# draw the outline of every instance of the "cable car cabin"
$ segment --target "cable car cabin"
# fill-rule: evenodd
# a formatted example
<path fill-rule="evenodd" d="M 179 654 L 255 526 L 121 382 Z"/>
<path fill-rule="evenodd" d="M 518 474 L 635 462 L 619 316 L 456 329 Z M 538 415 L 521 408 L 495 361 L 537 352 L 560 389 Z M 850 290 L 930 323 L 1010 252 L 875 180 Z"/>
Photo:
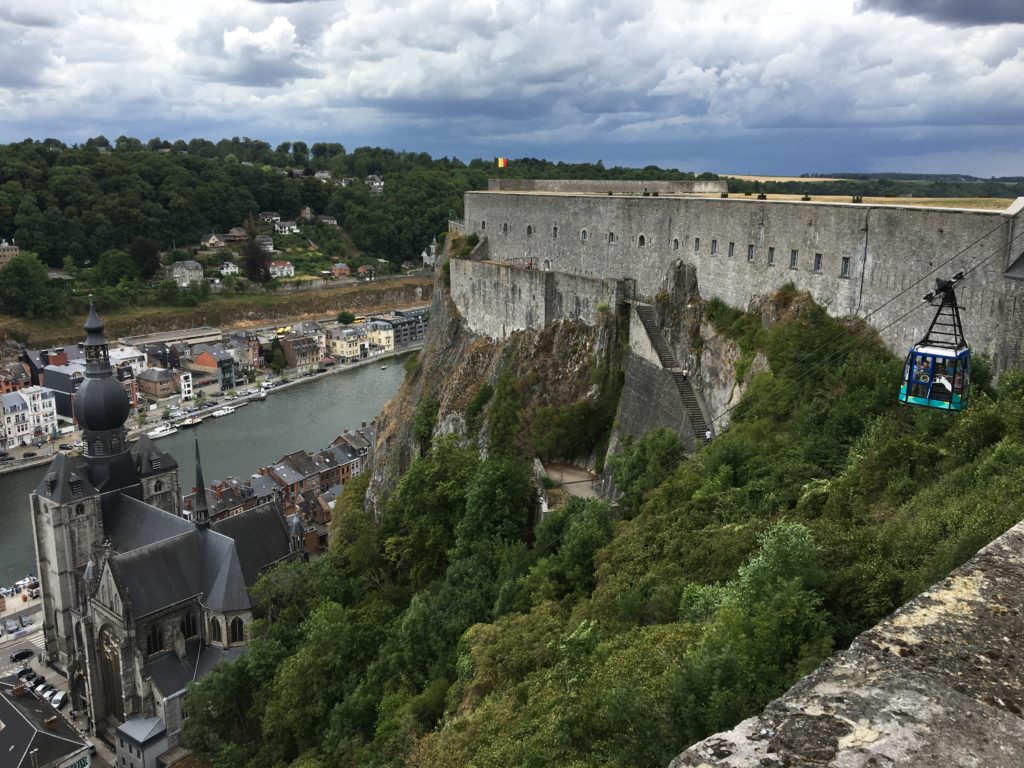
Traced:
<path fill-rule="evenodd" d="M 899 399 L 903 403 L 947 411 L 960 411 L 966 406 L 970 380 L 970 350 L 964 338 L 955 293 L 952 287 L 965 276 L 961 271 L 949 281 L 937 280 L 936 290 L 923 298 L 929 302 L 941 298 L 941 302 L 925 337 L 911 349 L 906 359 Z"/>
<path fill-rule="evenodd" d="M 911 349 L 906 361 L 900 393 L 900 402 L 942 410 L 959 411 L 966 407 L 970 373 L 970 350 L 966 346 L 957 351 L 933 346 L 917 345 Z"/>

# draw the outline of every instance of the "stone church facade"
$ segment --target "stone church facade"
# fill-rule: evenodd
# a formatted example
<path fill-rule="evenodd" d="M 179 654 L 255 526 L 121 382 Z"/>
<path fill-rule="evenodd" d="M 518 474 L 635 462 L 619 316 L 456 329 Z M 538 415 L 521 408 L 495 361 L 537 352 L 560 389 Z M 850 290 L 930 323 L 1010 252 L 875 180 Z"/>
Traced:
<path fill-rule="evenodd" d="M 128 719 L 160 720 L 170 749 L 180 742 L 183 696 L 188 683 L 244 652 L 253 611 L 248 591 L 266 568 L 294 556 L 297 548 L 274 501 L 218 523 L 209 523 L 203 493 L 190 520 L 181 516 L 181 491 L 177 461 L 144 436 L 131 447 L 125 426 L 130 408 L 124 389 L 113 376 L 102 322 L 92 307 L 85 325 L 86 377 L 74 401 L 75 416 L 83 431 L 84 450 L 81 456 L 57 455 L 30 499 L 39 574 L 43 596 L 43 628 L 48 662 L 68 676 L 73 707 L 88 712 L 91 731 L 111 738 Z M 197 486 L 203 486 L 197 443 Z"/>

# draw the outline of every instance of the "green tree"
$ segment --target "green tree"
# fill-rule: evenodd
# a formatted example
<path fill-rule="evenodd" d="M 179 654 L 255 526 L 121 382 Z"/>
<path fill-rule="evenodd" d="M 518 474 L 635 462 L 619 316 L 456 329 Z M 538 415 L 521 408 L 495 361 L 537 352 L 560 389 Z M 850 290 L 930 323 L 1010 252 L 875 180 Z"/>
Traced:
<path fill-rule="evenodd" d="M 28 317 L 40 317 L 52 308 L 51 289 L 45 266 L 34 255 L 27 251 L 23 251 L 15 257 L 0 271 L 0 307 L 4 312 L 14 315 Z"/>
<path fill-rule="evenodd" d="M 142 279 L 147 280 L 153 277 L 160 268 L 160 255 L 159 248 L 156 242 L 148 238 L 142 237 L 134 237 L 127 252 L 135 267 L 136 272 Z"/>
<path fill-rule="evenodd" d="M 137 269 L 136 264 L 131 258 L 128 253 L 122 250 L 108 250 L 101 254 L 96 269 L 98 279 L 105 285 L 114 286 L 124 280 L 133 280 L 137 275 Z"/>
<path fill-rule="evenodd" d="M 346 325 L 354 322 L 356 318 L 355 314 L 348 310 L 343 309 L 339 311 L 337 315 L 337 319 L 338 323 Z"/>

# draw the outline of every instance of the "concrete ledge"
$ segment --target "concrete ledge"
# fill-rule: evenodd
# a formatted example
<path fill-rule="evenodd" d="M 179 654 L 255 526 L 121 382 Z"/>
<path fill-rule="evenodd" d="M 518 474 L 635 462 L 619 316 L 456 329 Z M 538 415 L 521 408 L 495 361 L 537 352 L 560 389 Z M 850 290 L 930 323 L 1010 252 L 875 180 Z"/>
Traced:
<path fill-rule="evenodd" d="M 716 768 L 804 766 L 932 768 L 939 766 L 1019 767 L 1024 764 L 1024 615 L 1024 522 L 994 541 L 958 570 L 856 639 L 848 650 L 836 654 L 756 716 L 696 744 L 675 759 L 669 767 L 698 766 Z"/>

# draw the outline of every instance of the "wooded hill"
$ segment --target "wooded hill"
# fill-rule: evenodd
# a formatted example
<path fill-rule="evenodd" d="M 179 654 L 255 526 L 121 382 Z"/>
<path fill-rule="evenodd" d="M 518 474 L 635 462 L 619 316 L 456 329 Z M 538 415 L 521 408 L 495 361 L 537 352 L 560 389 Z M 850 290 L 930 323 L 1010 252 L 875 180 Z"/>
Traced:
<path fill-rule="evenodd" d="M 1024 372 L 1011 370 L 993 389 L 979 360 L 969 410 L 958 416 L 896 406 L 900 364 L 865 327 L 850 331 L 800 294 L 785 290 L 774 297 L 776 324 L 711 303 L 706 316 L 747 353 L 764 352 L 773 372 L 757 377 L 728 430 L 686 461 L 673 434 L 658 431 L 630 444 L 612 465 L 622 504 L 573 501 L 531 529 L 527 460 L 537 448 L 517 425 L 523 400 L 514 375 L 502 376 L 485 397 L 471 397 L 470 435 L 436 438 L 385 502 L 378 526 L 361 509 L 366 477 L 349 484 L 335 511 L 333 547 L 320 561 L 282 566 L 261 579 L 255 594 L 272 619 L 255 622 L 249 653 L 189 688 L 186 733 L 189 743 L 218 768 L 373 766 L 663 766 L 688 745 L 759 710 L 827 656 L 949 571 L 1020 519 L 1024 485 Z M 829 349 L 830 364 L 808 377 L 811 349 Z M 433 402 L 416 414 L 426 436 L 439 413 Z M 482 459 L 475 440 L 481 428 L 491 436 L 490 454 Z"/>

